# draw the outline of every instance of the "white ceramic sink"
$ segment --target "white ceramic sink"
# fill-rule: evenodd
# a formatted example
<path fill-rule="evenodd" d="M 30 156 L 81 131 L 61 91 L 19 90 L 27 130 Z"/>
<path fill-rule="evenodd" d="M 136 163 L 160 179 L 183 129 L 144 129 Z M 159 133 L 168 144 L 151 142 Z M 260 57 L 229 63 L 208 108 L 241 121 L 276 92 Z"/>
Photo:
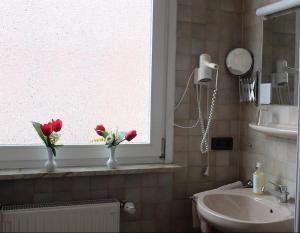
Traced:
<path fill-rule="evenodd" d="M 286 125 L 280 124 L 271 124 L 261 125 L 253 124 L 249 124 L 249 127 L 254 130 L 259 132 L 264 133 L 268 135 L 286 138 L 291 139 L 297 139 L 297 126 Z"/>
<path fill-rule="evenodd" d="M 294 210 L 293 212 L 294 204 L 282 204 L 274 197 L 270 195 L 263 195 L 257 196 L 253 194 L 252 189 L 234 189 L 225 191 L 220 190 L 216 190 L 200 193 L 197 200 L 197 210 L 203 218 L 220 231 L 241 232 L 292 232 L 293 230 Z"/>

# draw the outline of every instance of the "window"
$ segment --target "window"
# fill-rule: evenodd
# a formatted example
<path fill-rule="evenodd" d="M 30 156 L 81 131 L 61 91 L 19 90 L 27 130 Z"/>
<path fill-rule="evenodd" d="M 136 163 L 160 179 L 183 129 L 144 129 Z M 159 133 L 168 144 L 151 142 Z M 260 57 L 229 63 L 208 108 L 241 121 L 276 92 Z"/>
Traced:
<path fill-rule="evenodd" d="M 46 0 L 40 1 L 20 0 L 2 0 L 0 4 L 0 111 L 1 147 L 0 152 L 2 167 L 39 167 L 47 154 L 29 121 L 45 122 L 52 118 L 61 118 L 64 123 L 61 141 L 65 146 L 59 150 L 57 158 L 62 166 L 99 164 L 104 163 L 107 152 L 103 146 L 90 145 L 90 141 L 97 137 L 93 129 L 97 123 L 102 123 L 109 129 L 118 128 L 124 130 L 137 129 L 138 137 L 130 144 L 120 146 L 118 152 L 119 160 L 124 163 L 158 162 L 161 151 L 161 140 L 165 135 L 165 115 L 168 56 L 168 1 L 148 0 Z"/>

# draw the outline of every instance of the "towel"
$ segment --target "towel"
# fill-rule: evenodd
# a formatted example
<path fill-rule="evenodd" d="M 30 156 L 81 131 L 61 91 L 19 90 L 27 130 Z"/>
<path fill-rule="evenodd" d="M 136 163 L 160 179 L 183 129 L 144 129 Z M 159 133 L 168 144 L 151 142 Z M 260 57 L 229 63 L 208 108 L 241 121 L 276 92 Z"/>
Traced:
<path fill-rule="evenodd" d="M 192 212 L 193 228 L 197 228 L 200 227 L 202 233 L 207 233 L 211 232 L 211 228 L 210 227 L 207 223 L 206 220 L 202 217 L 197 209 L 197 200 L 200 193 L 196 193 L 198 194 L 194 194 L 192 198 Z M 243 185 L 241 181 L 238 181 L 233 183 L 225 185 L 213 190 L 227 190 L 239 188 L 243 187 Z M 213 191 L 211 190 L 207 191 L 204 192 L 206 192 Z"/>
<path fill-rule="evenodd" d="M 192 227 L 195 228 L 199 228 L 200 226 L 200 224 L 199 220 L 198 213 L 196 205 L 197 205 L 196 200 L 192 199 Z"/>
<path fill-rule="evenodd" d="M 243 183 L 240 181 L 238 181 L 236 182 L 222 186 L 221 186 L 218 188 L 206 191 L 203 192 L 207 192 L 215 190 L 227 190 L 241 188 L 243 187 Z M 197 200 L 198 196 L 202 193 L 196 193 L 198 194 L 194 194 L 193 197 L 194 200 Z"/>
<path fill-rule="evenodd" d="M 243 187 L 243 183 L 240 181 L 238 181 L 236 182 L 222 186 L 216 189 L 217 190 L 227 190 L 241 188 Z"/>

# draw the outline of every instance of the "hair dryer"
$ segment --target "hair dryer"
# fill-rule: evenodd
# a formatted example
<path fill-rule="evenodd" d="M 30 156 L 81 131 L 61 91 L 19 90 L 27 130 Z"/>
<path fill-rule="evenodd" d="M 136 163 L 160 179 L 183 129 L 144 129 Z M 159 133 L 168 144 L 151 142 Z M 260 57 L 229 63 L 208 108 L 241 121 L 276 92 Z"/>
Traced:
<path fill-rule="evenodd" d="M 219 66 L 211 62 L 211 57 L 207 54 L 202 54 L 199 58 L 199 68 L 195 68 L 189 75 L 185 89 L 180 99 L 176 105 L 175 110 L 179 107 L 182 102 L 188 91 L 190 82 L 194 76 L 194 82 L 196 90 L 196 96 L 198 112 L 198 118 L 196 122 L 191 126 L 184 126 L 173 123 L 176 127 L 190 129 L 195 128 L 200 122 L 201 133 L 202 131 L 202 137 L 200 143 L 200 150 L 202 154 L 208 154 L 207 158 L 208 162 L 205 172 L 202 174 L 205 176 L 209 176 L 209 141 L 208 143 L 209 137 L 209 132 L 214 112 L 214 108 L 216 100 L 217 95 Z M 216 70 L 215 87 L 212 94 L 211 105 L 207 106 L 208 110 L 207 120 L 207 124 L 205 126 L 201 108 L 201 87 L 203 83 L 208 82 L 212 80 L 212 70 Z M 209 92 L 207 92 L 207 98 L 209 98 Z M 204 85 L 208 87 L 208 85 Z"/>
<path fill-rule="evenodd" d="M 218 65 L 214 63 L 211 62 L 211 58 L 209 54 L 201 54 L 199 60 L 199 68 L 196 68 L 194 75 L 194 84 L 199 84 L 199 82 L 208 82 L 212 80 L 212 70 L 216 70 L 218 69 Z"/>
<path fill-rule="evenodd" d="M 298 71 L 298 69 L 293 67 L 289 67 L 288 64 L 287 60 L 283 59 L 280 59 L 276 61 L 276 72 L 271 74 L 273 87 L 281 86 L 284 85 L 288 84 L 289 80 L 289 73 L 297 73 Z"/>

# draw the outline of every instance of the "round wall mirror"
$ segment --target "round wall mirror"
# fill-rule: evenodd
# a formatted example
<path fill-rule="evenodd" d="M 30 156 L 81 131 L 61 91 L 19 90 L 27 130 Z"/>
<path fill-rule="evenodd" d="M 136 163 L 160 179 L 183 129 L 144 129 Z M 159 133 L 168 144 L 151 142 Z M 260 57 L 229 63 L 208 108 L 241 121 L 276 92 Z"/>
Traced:
<path fill-rule="evenodd" d="M 228 52 L 226 57 L 225 64 L 226 67 L 229 73 L 233 76 L 240 77 L 244 77 L 250 74 L 253 68 L 254 62 L 253 56 L 251 52 L 249 50 L 242 48 L 236 48 Z"/>

